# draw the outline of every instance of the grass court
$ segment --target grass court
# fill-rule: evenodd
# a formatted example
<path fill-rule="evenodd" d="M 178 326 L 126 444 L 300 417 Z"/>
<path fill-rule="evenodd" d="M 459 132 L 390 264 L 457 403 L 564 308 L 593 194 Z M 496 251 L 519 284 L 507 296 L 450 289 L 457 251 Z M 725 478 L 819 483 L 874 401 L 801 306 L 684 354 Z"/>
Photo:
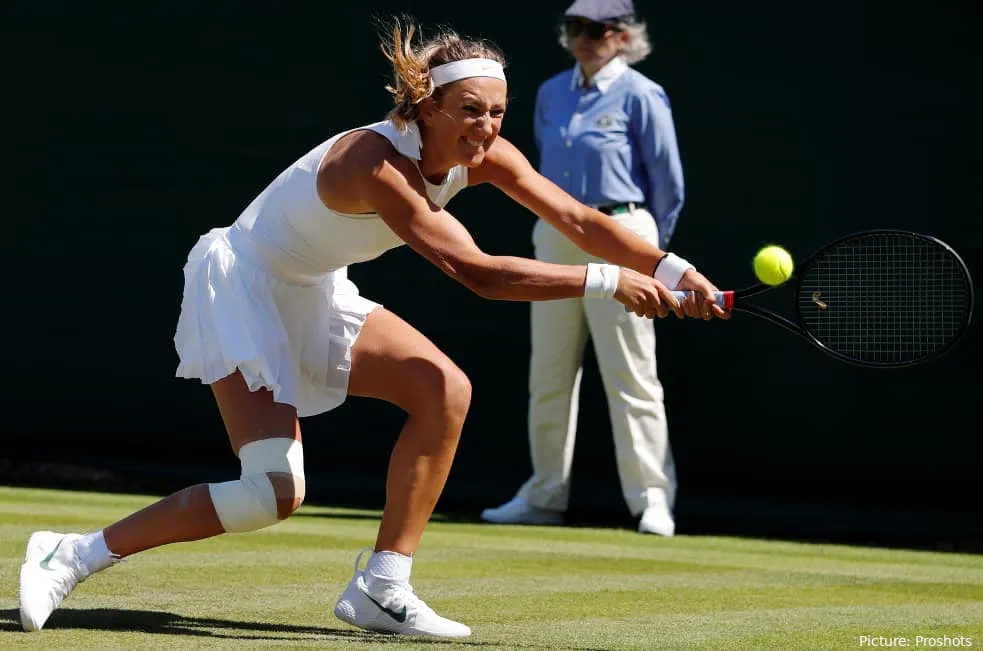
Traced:
<path fill-rule="evenodd" d="M 911 648 L 947 648 L 945 639 L 970 638 L 973 648 L 983 647 L 983 556 L 700 536 L 662 539 L 620 529 L 521 527 L 440 521 L 439 513 L 425 535 L 414 565 L 414 588 L 437 612 L 472 626 L 474 636 L 460 642 L 399 638 L 362 632 L 336 620 L 331 609 L 350 578 L 357 550 L 374 542 L 379 512 L 304 505 L 295 517 L 266 530 L 165 547 L 138 555 L 83 582 L 38 634 L 21 632 L 17 607 L 18 574 L 28 536 L 37 529 L 82 532 L 99 528 L 153 501 L 154 497 L 0 487 L 0 585 L 5 586 L 0 611 L 0 649 L 240 649 L 244 648 L 557 649 L 771 649 L 798 650 L 874 648 L 860 636 L 908 639 Z"/>

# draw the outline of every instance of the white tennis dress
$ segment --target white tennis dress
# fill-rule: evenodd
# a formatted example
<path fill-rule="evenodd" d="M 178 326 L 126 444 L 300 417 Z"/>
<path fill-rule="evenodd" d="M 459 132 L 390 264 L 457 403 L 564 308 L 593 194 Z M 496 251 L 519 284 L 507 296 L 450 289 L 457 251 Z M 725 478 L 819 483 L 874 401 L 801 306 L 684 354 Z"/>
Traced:
<path fill-rule="evenodd" d="M 347 265 L 372 259 L 404 243 L 376 214 L 349 215 L 328 209 L 315 191 L 317 172 L 323 158 L 339 138 L 362 128 L 384 135 L 401 154 L 414 161 L 420 160 L 421 138 L 415 122 L 403 134 L 388 120 L 340 133 L 311 150 L 281 173 L 244 211 L 231 226 L 213 229 L 199 239 L 184 265 L 184 293 L 174 341 L 180 361 L 175 375 L 211 384 L 239 369 L 251 390 L 271 389 L 275 401 L 294 405 L 302 417 L 334 409 L 346 399 L 351 361 L 351 349 L 368 314 L 379 304 L 360 296 L 357 288 L 347 277 Z M 426 184 L 427 195 L 436 205 L 443 206 L 468 183 L 467 167 L 453 167 L 441 185 Z"/>

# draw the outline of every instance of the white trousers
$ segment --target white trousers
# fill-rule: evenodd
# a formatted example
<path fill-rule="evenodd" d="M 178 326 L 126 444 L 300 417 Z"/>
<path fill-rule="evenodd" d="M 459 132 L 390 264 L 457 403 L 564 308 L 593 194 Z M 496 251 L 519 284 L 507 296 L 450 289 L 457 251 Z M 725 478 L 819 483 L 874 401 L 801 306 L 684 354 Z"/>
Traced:
<path fill-rule="evenodd" d="M 568 507 L 584 353 L 588 333 L 592 340 L 608 404 L 618 471 L 625 501 L 634 516 L 651 506 L 672 511 L 676 489 L 675 469 L 669 442 L 662 387 L 656 372 L 654 321 L 625 311 L 621 303 L 610 299 L 567 299 L 531 303 L 531 347 L 528 426 L 533 475 L 517 493 L 534 506 L 563 511 Z M 588 255 L 546 222 L 539 219 L 532 234 L 536 257 L 541 260 L 566 264 L 582 264 L 603 261 Z M 640 209 L 611 217 L 652 242 L 658 244 L 657 226 L 650 212 Z"/>

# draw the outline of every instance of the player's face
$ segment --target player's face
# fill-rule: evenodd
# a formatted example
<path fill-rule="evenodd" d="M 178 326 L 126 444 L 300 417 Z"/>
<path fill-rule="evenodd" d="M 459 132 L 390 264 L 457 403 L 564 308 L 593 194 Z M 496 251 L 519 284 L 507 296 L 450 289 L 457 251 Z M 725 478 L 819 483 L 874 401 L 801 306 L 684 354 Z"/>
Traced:
<path fill-rule="evenodd" d="M 504 81 L 492 78 L 476 77 L 458 81 L 443 87 L 439 102 L 426 123 L 435 133 L 437 142 L 442 143 L 442 157 L 452 161 L 456 164 L 475 168 L 480 164 L 500 131 L 507 103 L 507 87 Z"/>

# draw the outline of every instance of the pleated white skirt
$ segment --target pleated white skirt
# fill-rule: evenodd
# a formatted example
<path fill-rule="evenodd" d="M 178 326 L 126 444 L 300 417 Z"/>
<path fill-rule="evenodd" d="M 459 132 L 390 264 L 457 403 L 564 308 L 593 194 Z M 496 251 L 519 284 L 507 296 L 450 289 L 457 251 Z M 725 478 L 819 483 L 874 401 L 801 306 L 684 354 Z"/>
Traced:
<path fill-rule="evenodd" d="M 184 270 L 184 293 L 174 341 L 179 360 L 176 375 L 210 384 L 239 369 L 252 392 L 263 387 L 272 391 L 275 401 L 295 406 L 300 417 L 326 412 L 344 403 L 351 366 L 351 349 L 369 313 L 380 305 L 358 295 L 358 289 L 347 277 L 346 268 L 316 279 L 286 278 L 280 273 L 274 273 L 256 252 L 243 245 L 243 237 L 235 238 L 236 247 L 230 241 L 230 227 L 214 229 L 201 237 L 190 252 Z"/>

